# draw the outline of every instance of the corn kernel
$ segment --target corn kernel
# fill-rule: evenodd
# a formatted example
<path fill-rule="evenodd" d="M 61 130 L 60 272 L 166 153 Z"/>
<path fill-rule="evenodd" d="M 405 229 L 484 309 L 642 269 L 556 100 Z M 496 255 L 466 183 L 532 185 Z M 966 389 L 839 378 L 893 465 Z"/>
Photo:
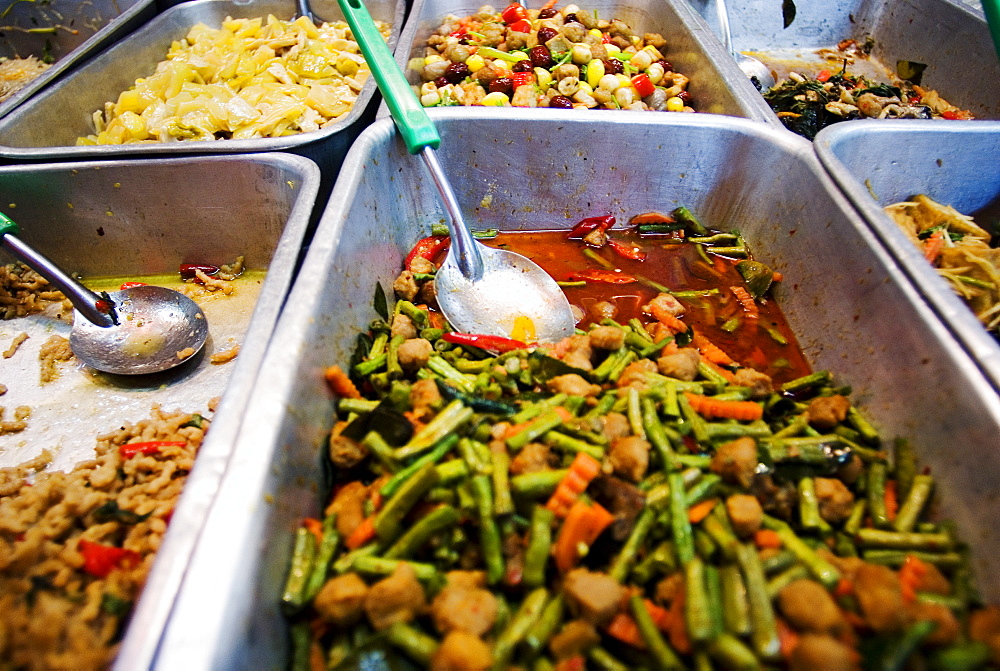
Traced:
<path fill-rule="evenodd" d="M 684 108 L 684 104 L 682 99 L 676 96 L 669 98 L 666 102 L 666 107 L 667 111 L 677 112 L 681 112 Z"/>
<path fill-rule="evenodd" d="M 511 70 L 510 65 L 505 61 L 501 59 L 497 59 L 492 61 L 491 66 L 496 70 Z"/>
<path fill-rule="evenodd" d="M 582 91 L 583 92 L 588 95 L 592 95 L 594 90 L 592 86 L 588 82 L 584 81 L 580 81 L 579 84 L 578 92 Z"/>
<path fill-rule="evenodd" d="M 442 56 L 435 54 L 425 56 L 424 61 L 424 65 L 427 65 L 438 62 L 441 62 L 445 60 Z"/>
<path fill-rule="evenodd" d="M 619 81 L 620 86 L 631 86 L 631 79 L 622 73 L 618 73 L 614 76 L 616 76 Z"/>
<path fill-rule="evenodd" d="M 537 67 L 534 70 L 537 85 L 542 93 L 543 93 L 549 88 L 552 83 L 553 79 L 551 72 L 543 68 Z"/>
<path fill-rule="evenodd" d="M 510 102 L 506 95 L 501 92 L 491 92 L 482 99 L 481 104 L 485 106 L 509 106 Z"/>
<path fill-rule="evenodd" d="M 482 57 L 477 54 L 473 54 L 467 58 L 465 62 L 471 72 L 476 72 L 481 69 L 485 66 L 485 61 Z"/>
<path fill-rule="evenodd" d="M 511 57 L 515 57 L 519 60 L 531 60 L 528 54 L 522 51 L 514 51 L 509 53 Z"/>
<path fill-rule="evenodd" d="M 598 29 L 595 28 L 588 31 L 590 35 L 598 38 L 602 38 L 603 36 L 602 32 Z"/>
<path fill-rule="evenodd" d="M 616 45 L 609 43 L 604 45 L 606 51 L 609 56 L 613 56 L 613 55 L 621 53 L 621 49 Z"/>
<path fill-rule="evenodd" d="M 605 67 L 603 61 L 596 59 L 587 64 L 587 82 L 591 88 L 597 87 L 601 79 L 605 74 Z"/>

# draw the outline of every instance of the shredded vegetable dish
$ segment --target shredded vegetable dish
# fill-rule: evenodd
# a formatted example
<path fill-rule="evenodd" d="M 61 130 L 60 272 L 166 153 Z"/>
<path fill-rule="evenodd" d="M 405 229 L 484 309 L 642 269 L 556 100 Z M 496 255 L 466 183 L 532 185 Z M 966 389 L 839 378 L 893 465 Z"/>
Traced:
<path fill-rule="evenodd" d="M 339 401 L 327 453 L 335 482 L 322 519 L 306 519 L 297 533 L 282 603 L 291 621 L 292 668 L 358 668 L 389 658 L 432 669 L 681 669 L 685 668 L 900 669 L 915 659 L 934 668 L 973 668 L 1000 659 L 1000 608 L 981 606 L 972 589 L 966 550 L 949 526 L 930 515 L 934 476 L 920 470 L 908 442 L 886 443 L 828 371 L 809 371 L 770 294 L 782 275 L 751 257 L 739 233 L 710 230 L 683 206 L 669 215 L 645 212 L 620 229 L 610 215 L 584 219 L 568 233 L 500 234 L 490 243 L 529 253 L 563 285 L 580 318 L 578 333 L 552 346 L 533 346 L 528 328 L 510 338 L 453 332 L 434 309 L 433 276 L 448 239 L 433 235 L 414 246 L 394 287 L 397 299 L 391 310 L 382 299 L 347 368 L 330 367 L 325 378 Z"/>
<path fill-rule="evenodd" d="M 591 108 L 693 112 L 687 77 L 673 70 L 673 65 L 666 60 L 667 41 L 658 33 L 639 34 L 621 20 L 598 17 L 598 13 L 571 4 L 558 11 L 553 1 L 538 9 L 526 9 L 516 2 L 499 12 L 487 4 L 471 17 L 448 16 L 428 41 L 425 56 L 410 61 L 410 68 L 418 71 L 423 82 L 417 95 L 426 107 L 464 105 L 571 108 Z"/>
<path fill-rule="evenodd" d="M 925 195 L 916 195 L 911 200 L 886 206 L 885 211 L 923 252 L 925 257 L 949 283 L 956 293 L 963 298 L 986 328 L 995 335 L 1000 335 L 1000 251 L 991 246 L 991 234 L 976 224 L 974 220 L 949 206 L 938 203 Z"/>
<path fill-rule="evenodd" d="M 38 77 L 52 65 L 31 55 L 24 58 L 0 58 L 0 102 L 8 99 Z"/>
<path fill-rule="evenodd" d="M 350 111 L 370 72 L 345 22 L 325 23 L 317 27 L 305 16 L 289 22 L 268 15 L 267 19 L 226 19 L 218 30 L 198 23 L 185 38 L 172 44 L 166 58 L 149 77 L 137 80 L 134 86 L 93 114 L 95 134 L 77 139 L 77 145 L 278 137 L 325 128 Z M 388 37 L 389 25 L 378 22 L 383 36 Z"/>

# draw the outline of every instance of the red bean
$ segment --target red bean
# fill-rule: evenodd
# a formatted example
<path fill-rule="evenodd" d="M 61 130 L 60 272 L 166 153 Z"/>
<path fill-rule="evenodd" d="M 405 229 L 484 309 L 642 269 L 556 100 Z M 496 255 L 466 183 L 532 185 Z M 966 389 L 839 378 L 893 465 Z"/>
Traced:
<path fill-rule="evenodd" d="M 449 80 L 443 76 L 435 79 L 434 83 L 439 89 L 450 84 Z"/>
<path fill-rule="evenodd" d="M 489 83 L 489 92 L 499 92 L 507 94 L 511 93 L 512 89 L 512 80 L 508 77 L 499 77 Z"/>
<path fill-rule="evenodd" d="M 558 11 L 553 8 L 549 7 L 543 9 L 539 11 L 538 18 L 543 19 L 551 18 L 557 15 Z"/>
<path fill-rule="evenodd" d="M 571 109 L 573 108 L 573 103 L 567 96 L 557 95 L 550 98 L 548 105 L 550 108 Z"/>
<path fill-rule="evenodd" d="M 673 67 L 671 63 L 665 60 L 661 60 L 657 61 L 663 68 L 664 72 L 669 72 L 673 71 Z"/>
<path fill-rule="evenodd" d="M 571 14 L 567 14 L 564 18 L 564 24 L 566 23 L 575 22 L 579 22 L 577 15 L 574 13 L 569 13 Z"/>
<path fill-rule="evenodd" d="M 533 68 L 532 62 L 529 60 L 520 60 L 512 65 L 512 71 L 516 73 L 527 72 L 531 72 Z"/>
<path fill-rule="evenodd" d="M 689 105 L 692 99 L 691 94 L 685 90 L 678 93 L 677 97 L 681 99 L 686 105 Z"/>
<path fill-rule="evenodd" d="M 452 84 L 458 84 L 472 73 L 469 68 L 465 63 L 452 63 L 447 68 L 443 76 Z"/>
<path fill-rule="evenodd" d="M 534 67 L 548 68 L 554 63 L 549 50 L 545 45 L 538 45 L 530 49 L 529 56 Z"/>
<path fill-rule="evenodd" d="M 558 35 L 558 31 L 548 26 L 538 29 L 537 36 L 540 43 L 544 43 L 557 36 Z"/>
<path fill-rule="evenodd" d="M 624 68 L 622 62 L 615 58 L 603 59 L 606 74 L 618 74 L 624 72 Z"/>

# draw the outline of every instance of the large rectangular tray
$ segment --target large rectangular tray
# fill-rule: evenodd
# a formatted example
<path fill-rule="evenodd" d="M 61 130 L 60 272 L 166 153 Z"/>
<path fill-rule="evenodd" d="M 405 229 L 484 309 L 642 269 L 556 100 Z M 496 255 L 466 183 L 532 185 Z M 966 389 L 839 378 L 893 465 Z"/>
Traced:
<path fill-rule="evenodd" d="M 172 42 L 183 38 L 198 21 L 217 28 L 225 17 L 248 18 L 272 14 L 284 19 L 293 18 L 297 4 L 289 0 L 256 0 L 249 2 L 234 0 L 196 0 L 171 7 L 103 53 L 25 103 L 0 122 L 0 157 L 26 160 L 94 157 L 107 158 L 119 156 L 230 153 L 288 150 L 310 157 L 334 176 L 340 159 L 367 117 L 367 108 L 376 90 L 373 78 L 367 82 L 351 111 L 329 127 L 313 132 L 282 137 L 244 140 L 195 141 L 123 145 L 75 146 L 76 138 L 93 132 L 91 115 L 108 101 L 117 100 L 119 93 L 132 87 L 136 79 L 151 74 L 158 62 L 163 60 Z M 370 0 L 366 4 L 373 18 L 392 23 L 391 47 L 399 33 L 406 6 L 402 0 Z M 316 2 L 315 13 L 320 19 L 337 20 L 343 17 L 334 1 Z"/>
<path fill-rule="evenodd" d="M 854 397 L 886 437 L 911 436 L 939 483 L 942 515 L 955 519 L 964 538 L 975 545 L 979 581 L 987 597 L 1000 597 L 1000 530 L 986 501 L 995 493 L 1000 454 L 994 447 L 1000 426 L 1000 399 L 919 296 L 822 168 L 807 140 L 764 124 L 713 115 L 622 115 L 611 125 L 600 111 L 523 110 L 519 118 L 486 110 L 444 110 L 435 118 L 442 135 L 440 159 L 473 228 L 567 229 L 584 216 L 611 214 L 621 218 L 651 210 L 669 211 L 681 203 L 722 228 L 740 227 L 756 257 L 785 275 L 776 295 L 812 366 L 835 371 L 837 379 L 853 385 Z M 324 501 L 321 453 L 333 420 L 333 400 L 323 380 L 324 366 L 347 364 L 357 335 L 377 315 L 371 306 L 376 282 L 388 291 L 408 249 L 445 215 L 421 162 L 409 155 L 388 120 L 380 120 L 363 133 L 352 148 L 268 352 L 234 454 L 204 530 L 161 645 L 157 669 L 280 667 L 287 651 L 286 626 L 278 606 L 296 529 L 303 516 L 318 514 Z"/>
<path fill-rule="evenodd" d="M 638 33 L 659 32 L 667 41 L 668 45 L 664 54 L 677 71 L 690 78 L 689 88 L 697 111 L 742 117 L 774 123 L 780 123 L 746 77 L 721 47 L 699 15 L 683 0 L 639 0 L 632 2 L 617 0 L 592 0 L 578 3 L 582 9 L 597 11 L 600 18 L 620 18 Z M 407 69 L 410 58 L 424 57 L 424 47 L 429 36 L 435 32 L 446 15 L 466 16 L 477 12 L 483 3 L 473 0 L 414 0 L 395 52 L 395 58 L 411 83 L 417 85 L 421 83 L 419 73 Z M 379 110 L 379 118 L 389 114 L 384 103 Z M 496 5 L 498 11 L 505 5 L 501 3 Z"/>
<path fill-rule="evenodd" d="M 869 36 L 874 42 L 870 64 L 860 61 L 848 67 L 849 72 L 886 75 L 886 67 L 895 72 L 897 59 L 927 64 L 920 85 L 935 90 L 950 103 L 971 112 L 978 119 L 1000 119 L 1000 88 L 993 83 L 1000 81 L 1000 67 L 982 11 L 956 0 L 849 0 L 845 2 L 797 2 L 795 19 L 787 28 L 783 27 L 782 3 L 769 0 L 743 0 L 728 3 L 734 48 L 775 66 L 780 75 L 790 68 L 812 75 L 825 68 L 836 73 L 839 65 L 821 62 L 813 53 L 820 48 L 834 49 L 841 40 L 854 39 L 861 45 Z M 717 27 L 715 0 L 691 0 L 711 25 Z"/>
<path fill-rule="evenodd" d="M 33 2 L 9 3 L 0 22 L 0 57 L 50 56 L 54 61 L 50 68 L 19 91 L 0 103 L 0 117 L 4 116 L 37 91 L 42 90 L 61 75 L 130 32 L 156 14 L 155 0 L 94 0 L 88 3 L 75 0 L 51 0 L 45 3 Z"/>
<path fill-rule="evenodd" d="M 0 341 L 5 349 L 19 332 L 31 334 L 12 358 L 3 360 L 3 382 L 10 388 L 0 401 L 9 410 L 22 403 L 33 407 L 27 431 L 0 436 L 0 465 L 19 464 L 47 447 L 56 454 L 52 468 L 66 470 L 93 456 L 97 436 L 148 416 L 154 402 L 167 411 L 205 412 L 209 399 L 222 396 L 212 423 L 126 634 L 122 657 L 136 670 L 151 654 L 209 503 L 214 496 L 268 342 L 289 289 L 318 188 L 320 174 L 314 163 L 301 157 L 275 153 L 245 157 L 158 158 L 141 161 L 99 161 L 0 167 L 0 203 L 21 228 L 20 237 L 70 272 L 80 272 L 85 277 L 125 277 L 150 274 L 175 275 L 181 262 L 229 262 L 244 254 L 249 271 L 268 271 L 261 283 L 260 273 L 238 280 L 234 298 L 203 303 L 211 332 L 203 355 L 169 372 L 133 378 L 99 374 L 74 361 L 61 365 L 62 375 L 55 381 L 39 387 L 38 347 L 53 333 L 67 335 L 70 326 L 45 317 L 28 317 L 0 322 Z M 210 364 L 206 354 L 231 348 L 233 343 L 241 344 L 237 360 L 221 365 Z"/>
<path fill-rule="evenodd" d="M 905 200 L 916 194 L 925 194 L 966 214 L 972 214 L 988 206 L 1000 204 L 1000 122 L 990 121 L 952 122 L 903 121 L 889 125 L 868 122 L 837 125 L 824 130 L 816 137 L 815 148 L 824 165 L 923 294 L 978 363 L 995 386 L 1000 390 L 1000 343 L 985 330 L 972 312 L 928 263 L 921 252 L 883 211 L 884 206 Z"/>

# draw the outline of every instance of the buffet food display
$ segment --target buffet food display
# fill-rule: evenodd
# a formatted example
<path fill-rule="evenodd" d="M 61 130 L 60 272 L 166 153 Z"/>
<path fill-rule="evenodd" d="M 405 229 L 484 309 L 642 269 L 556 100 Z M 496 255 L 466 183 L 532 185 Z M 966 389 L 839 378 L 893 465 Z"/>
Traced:
<path fill-rule="evenodd" d="M 573 307 L 577 333 L 557 343 L 537 343 L 529 319 L 504 336 L 455 332 L 436 308 L 434 276 L 450 246 L 435 191 L 385 119 L 375 122 L 369 69 L 333 3 L 318 0 L 314 20 L 282 0 L 193 0 L 162 10 L 148 2 L 126 3 L 86 28 L 99 35 L 77 54 L 0 55 L 0 155 L 0 202 L 35 244 L 98 291 L 136 282 L 185 287 L 210 320 L 209 344 L 172 371 L 135 377 L 98 373 L 75 360 L 66 337 L 75 315 L 63 296 L 22 264 L 0 266 L 0 668 L 391 668 L 575 670 L 645 668 L 985 668 L 1000 662 L 1000 538 L 981 504 L 999 478 L 1000 380 L 995 164 L 1000 100 L 990 87 L 971 88 L 950 51 L 933 63 L 907 39 L 886 36 L 886 24 L 905 20 L 930 29 L 906 9 L 837 7 L 826 20 L 783 3 L 783 31 L 751 25 L 765 41 L 742 50 L 771 63 L 779 83 L 758 93 L 687 2 L 479 6 L 435 0 L 404 3 L 372 2 L 380 31 L 443 133 L 439 153 L 480 242 L 525 254 L 558 280 Z M 986 39 L 982 17 L 942 0 L 921 0 L 967 34 L 974 54 Z M 129 155 L 132 160 L 62 163 L 71 157 Z M 849 25 L 851 35 L 820 45 L 812 40 Z"/>

